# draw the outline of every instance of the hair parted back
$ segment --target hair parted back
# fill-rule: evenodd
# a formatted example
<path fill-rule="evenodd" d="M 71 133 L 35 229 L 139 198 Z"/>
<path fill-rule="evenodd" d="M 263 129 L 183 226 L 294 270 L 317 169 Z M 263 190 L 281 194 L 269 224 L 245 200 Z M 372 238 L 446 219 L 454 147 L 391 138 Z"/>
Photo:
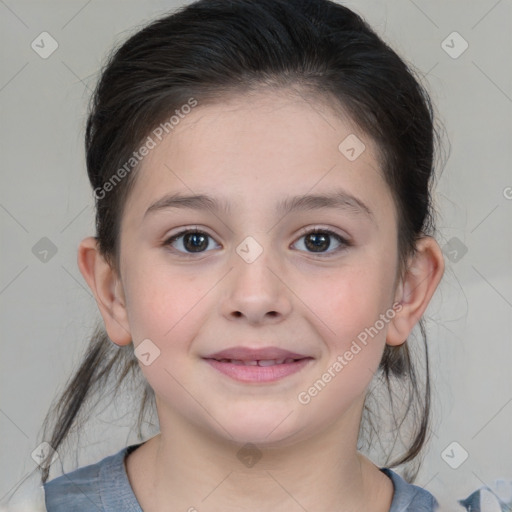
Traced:
<path fill-rule="evenodd" d="M 437 135 L 430 98 L 410 67 L 376 34 L 360 16 L 343 6 L 328 0 L 199 0 L 149 24 L 112 51 L 103 69 L 91 101 L 85 137 L 87 171 L 93 191 L 103 187 L 156 127 L 193 96 L 200 105 L 209 102 L 220 102 L 229 95 L 245 93 L 262 87 L 303 89 L 349 114 L 351 120 L 378 148 L 382 172 L 393 194 L 398 214 L 400 268 L 404 270 L 418 238 L 433 233 L 431 196 Z M 132 345 L 120 347 L 111 342 L 102 327 L 97 327 L 85 351 L 85 357 L 46 416 L 42 438 L 56 451 L 88 415 L 83 410 L 98 393 L 110 389 L 117 393 L 126 377 L 143 379 Z M 396 347 L 386 346 L 376 379 L 382 381 L 392 407 L 391 420 L 396 429 L 407 421 L 407 435 L 400 452 L 391 462 L 392 450 L 387 453 L 387 462 L 393 466 L 417 461 L 428 436 L 431 400 L 427 345 L 424 327 L 420 322 L 423 360 L 421 379 L 408 342 Z M 102 198 L 96 197 L 96 236 L 101 253 L 114 269 L 119 269 L 119 229 L 125 203 L 137 175 L 137 166 Z M 360 446 L 370 442 L 374 428 L 381 420 L 375 408 L 370 407 L 370 395 L 365 405 L 360 435 Z M 147 411 L 154 410 L 154 394 L 150 386 L 141 386 L 138 434 L 142 441 L 141 426 Z M 42 483 L 48 479 L 49 467 L 41 466 Z M 412 481 L 417 471 L 409 467 L 408 479 Z"/>

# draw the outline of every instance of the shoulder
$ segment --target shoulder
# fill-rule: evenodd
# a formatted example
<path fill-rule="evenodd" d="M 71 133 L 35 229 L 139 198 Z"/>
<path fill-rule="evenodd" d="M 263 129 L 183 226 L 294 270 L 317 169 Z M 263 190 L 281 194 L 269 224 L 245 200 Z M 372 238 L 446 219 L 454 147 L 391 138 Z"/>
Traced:
<path fill-rule="evenodd" d="M 127 453 L 139 445 L 131 445 L 112 455 L 106 457 L 98 462 L 85 466 L 64 474 L 44 484 L 45 503 L 48 512 L 71 512 L 78 511 L 85 512 L 92 511 L 96 512 L 101 511 L 109 512 L 121 509 L 126 511 L 141 512 L 141 511 L 129 483 L 124 465 L 124 459 Z"/>
<path fill-rule="evenodd" d="M 110 462 L 111 457 L 107 457 L 101 461 L 78 469 L 69 473 L 64 474 L 44 484 L 45 498 L 46 506 L 48 511 L 60 512 L 71 506 L 85 510 L 92 509 L 99 510 L 103 510 L 100 497 L 100 478 L 101 468 Z"/>
<path fill-rule="evenodd" d="M 438 504 L 433 495 L 421 487 L 408 483 L 398 474 L 387 468 L 381 468 L 381 471 L 387 475 L 392 481 L 394 488 L 394 494 L 390 510 L 389 512 L 433 512 L 438 510 Z"/>

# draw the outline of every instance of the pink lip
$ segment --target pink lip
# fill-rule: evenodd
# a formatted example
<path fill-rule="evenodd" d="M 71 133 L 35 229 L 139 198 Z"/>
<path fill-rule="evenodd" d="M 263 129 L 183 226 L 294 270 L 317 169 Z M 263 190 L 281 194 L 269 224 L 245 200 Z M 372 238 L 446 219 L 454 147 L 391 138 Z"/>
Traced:
<path fill-rule="evenodd" d="M 312 357 L 301 354 L 288 351 L 274 347 L 268 347 L 260 349 L 251 349 L 243 347 L 236 347 L 221 351 L 204 358 L 212 367 L 224 374 L 240 382 L 255 383 L 273 382 L 298 372 L 312 361 Z M 295 360 L 267 366 L 249 365 L 241 364 L 241 362 L 252 361 L 286 360 L 295 359 Z M 230 362 L 233 360 L 239 361 L 238 363 Z"/>
<path fill-rule="evenodd" d="M 313 358 L 306 358 L 290 363 L 277 364 L 272 366 L 250 366 L 235 364 L 228 362 L 223 362 L 213 359 L 206 360 L 212 367 L 224 374 L 238 381 L 249 383 L 251 382 L 256 383 L 272 382 L 296 373 L 310 363 Z"/>
<path fill-rule="evenodd" d="M 259 349 L 252 349 L 240 346 L 226 349 L 204 357 L 207 359 L 233 359 L 247 361 L 261 360 L 284 359 L 288 358 L 299 359 L 310 357 L 303 354 L 296 353 L 281 349 L 277 347 L 267 347 Z"/>

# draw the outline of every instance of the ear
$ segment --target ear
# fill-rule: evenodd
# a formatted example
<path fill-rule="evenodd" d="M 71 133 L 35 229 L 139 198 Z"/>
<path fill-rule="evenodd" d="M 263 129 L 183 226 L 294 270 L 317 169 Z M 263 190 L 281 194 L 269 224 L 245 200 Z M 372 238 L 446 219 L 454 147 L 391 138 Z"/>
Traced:
<path fill-rule="evenodd" d="M 387 345 L 397 346 L 404 343 L 414 327 L 418 323 L 427 307 L 444 273 L 444 259 L 440 247 L 432 237 L 426 236 L 417 240 L 415 253 L 411 256 L 404 274 L 397 287 L 395 296 L 396 314 L 389 324 L 386 340 Z"/>
<path fill-rule="evenodd" d="M 117 274 L 103 257 L 98 249 L 97 240 L 93 237 L 87 237 L 79 245 L 77 261 L 80 270 L 95 298 L 104 322 L 109 338 L 117 345 L 127 345 L 132 341 L 127 318 L 124 293 L 121 282 Z"/>

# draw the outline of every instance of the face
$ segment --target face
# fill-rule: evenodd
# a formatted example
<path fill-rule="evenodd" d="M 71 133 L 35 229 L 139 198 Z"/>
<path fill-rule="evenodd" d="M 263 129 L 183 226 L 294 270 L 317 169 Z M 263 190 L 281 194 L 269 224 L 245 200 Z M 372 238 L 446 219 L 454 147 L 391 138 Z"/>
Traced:
<path fill-rule="evenodd" d="M 284 92 L 235 97 L 222 104 L 198 105 L 144 159 L 124 209 L 120 235 L 120 276 L 132 343 L 150 354 L 151 364 L 138 363 L 156 394 L 161 431 L 177 422 L 208 431 L 209 435 L 238 442 L 284 443 L 312 436 L 350 414 L 360 414 L 363 396 L 380 360 L 385 345 L 388 322 L 393 315 L 398 258 L 396 213 L 391 193 L 382 176 L 372 142 L 345 118 L 326 107 Z M 362 146 L 354 146 L 354 134 L 366 145 L 364 151 L 354 159 Z M 211 199 L 181 199 L 186 196 L 207 196 Z"/>

